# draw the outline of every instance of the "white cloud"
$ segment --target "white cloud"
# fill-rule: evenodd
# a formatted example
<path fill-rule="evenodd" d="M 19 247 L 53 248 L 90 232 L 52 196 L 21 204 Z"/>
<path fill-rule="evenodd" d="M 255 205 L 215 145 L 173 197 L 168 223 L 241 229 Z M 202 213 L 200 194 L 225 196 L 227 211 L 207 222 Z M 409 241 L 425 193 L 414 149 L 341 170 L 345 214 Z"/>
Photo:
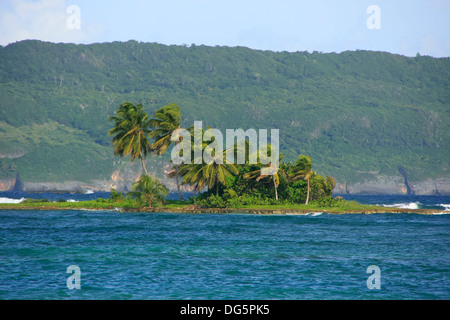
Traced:
<path fill-rule="evenodd" d="M 81 25 L 80 29 L 72 29 L 67 26 L 67 21 L 71 15 L 66 12 L 70 4 L 67 4 L 65 0 L 40 0 L 36 1 L 16 0 L 11 2 L 8 10 L 4 10 L 0 12 L 0 44 L 4 45 L 21 40 L 32 39 L 55 42 L 63 42 L 82 43 L 91 40 L 99 31 L 98 26 L 87 25 L 83 19 L 83 9 L 80 7 Z"/>

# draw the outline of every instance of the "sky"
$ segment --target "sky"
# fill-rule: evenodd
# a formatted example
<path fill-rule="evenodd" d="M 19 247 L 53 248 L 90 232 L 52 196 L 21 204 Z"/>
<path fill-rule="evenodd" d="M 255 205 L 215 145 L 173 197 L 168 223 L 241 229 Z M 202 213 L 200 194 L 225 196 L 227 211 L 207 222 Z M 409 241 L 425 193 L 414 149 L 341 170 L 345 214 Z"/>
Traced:
<path fill-rule="evenodd" d="M 17 41 L 28 39 L 36 39 L 45 41 L 84 44 L 132 40 L 176 45 L 243 46 L 255 49 L 278 51 L 340 52 L 350 50 L 364 50 L 383 51 L 412 57 L 418 53 L 435 57 L 450 57 L 450 0 L 255 0 L 126 0 L 0 0 L 0 45 L 4 46 Z"/>

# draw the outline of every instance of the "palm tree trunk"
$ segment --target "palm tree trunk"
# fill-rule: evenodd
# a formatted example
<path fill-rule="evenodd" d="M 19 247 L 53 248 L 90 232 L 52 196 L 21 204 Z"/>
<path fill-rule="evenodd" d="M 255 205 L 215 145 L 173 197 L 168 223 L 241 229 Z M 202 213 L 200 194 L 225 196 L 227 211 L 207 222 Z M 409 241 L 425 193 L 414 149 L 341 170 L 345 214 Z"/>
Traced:
<path fill-rule="evenodd" d="M 305 204 L 308 205 L 309 201 L 310 187 L 310 182 L 308 178 L 307 180 L 307 195 Z"/>
<path fill-rule="evenodd" d="M 219 188 L 219 180 L 218 176 L 217 163 L 214 163 L 215 176 L 216 190 L 216 196 L 218 196 Z"/>
<path fill-rule="evenodd" d="M 146 168 L 145 165 L 144 159 L 141 157 L 141 163 L 144 170 L 146 176 L 147 175 L 148 177 L 148 173 Z"/>
<path fill-rule="evenodd" d="M 151 198 L 147 196 L 146 199 L 148 204 L 151 209 L 152 207 L 152 198 Z"/>
<path fill-rule="evenodd" d="M 175 165 L 176 173 L 176 180 L 178 193 L 181 201 L 184 201 L 184 199 L 181 193 L 180 188 L 178 176 L 179 175 L 178 172 L 178 165 Z"/>
<path fill-rule="evenodd" d="M 273 179 L 275 191 L 275 195 L 277 202 L 278 200 L 277 186 L 276 185 L 274 176 L 273 175 Z"/>

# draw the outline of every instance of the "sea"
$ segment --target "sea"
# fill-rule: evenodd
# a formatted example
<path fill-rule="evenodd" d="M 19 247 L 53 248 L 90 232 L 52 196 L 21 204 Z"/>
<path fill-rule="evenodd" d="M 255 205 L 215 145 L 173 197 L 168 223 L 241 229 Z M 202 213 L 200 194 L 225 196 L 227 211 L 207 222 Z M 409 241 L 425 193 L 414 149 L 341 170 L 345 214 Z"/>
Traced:
<path fill-rule="evenodd" d="M 436 211 L 433 215 L 394 213 L 332 215 L 324 213 L 271 215 L 225 214 L 130 213 L 113 210 L 108 211 L 86 210 L 0 210 L 0 299 L 5 300 L 179 300 L 420 300 L 446 300 L 450 298 L 450 196 L 342 195 L 349 200 L 398 208 L 428 208 Z M 45 198 L 51 201 L 78 201 L 110 197 L 109 193 L 88 192 L 84 194 L 58 194 L 54 193 L 16 194 L 1 192 L 0 202 L 19 202 L 26 198 Z"/>

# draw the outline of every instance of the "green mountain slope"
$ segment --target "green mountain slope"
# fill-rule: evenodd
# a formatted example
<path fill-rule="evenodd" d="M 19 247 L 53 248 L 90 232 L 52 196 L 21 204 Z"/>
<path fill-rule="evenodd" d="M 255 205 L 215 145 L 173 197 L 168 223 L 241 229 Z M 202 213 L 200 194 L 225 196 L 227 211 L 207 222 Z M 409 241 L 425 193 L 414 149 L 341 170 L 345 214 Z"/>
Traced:
<path fill-rule="evenodd" d="M 312 155 L 315 170 L 323 174 L 335 176 L 339 182 L 354 183 L 372 179 L 378 175 L 399 175 L 398 167 L 402 167 L 411 182 L 449 176 L 450 138 L 450 58 L 434 58 L 422 56 L 411 58 L 387 53 L 362 51 L 324 54 L 320 53 L 259 51 L 241 47 L 170 46 L 132 41 L 85 45 L 57 44 L 35 41 L 23 41 L 0 48 L 0 178 L 14 175 L 18 171 L 24 181 L 51 181 L 107 179 L 115 168 L 110 138 L 105 134 L 111 125 L 108 120 L 121 102 L 143 103 L 149 114 L 164 105 L 172 102 L 181 106 L 184 126 L 191 126 L 194 120 L 203 120 L 204 124 L 224 130 L 228 128 L 279 128 L 281 149 L 287 160 L 294 160 L 299 153 Z"/>

